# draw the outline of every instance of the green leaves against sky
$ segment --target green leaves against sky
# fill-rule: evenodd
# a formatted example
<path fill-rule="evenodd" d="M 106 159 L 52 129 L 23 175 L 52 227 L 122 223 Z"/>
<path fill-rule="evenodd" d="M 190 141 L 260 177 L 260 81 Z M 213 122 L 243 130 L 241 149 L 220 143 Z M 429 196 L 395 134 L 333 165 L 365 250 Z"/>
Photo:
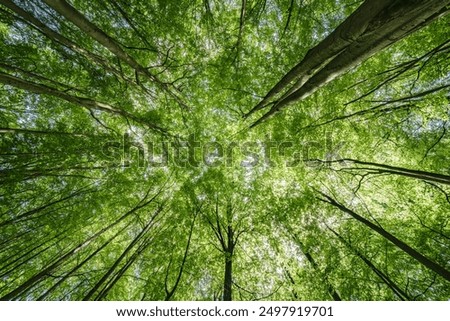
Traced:
<path fill-rule="evenodd" d="M 449 1 L 382 0 L 378 1 L 261 0 L 224 1 L 214 0 L 174 1 L 85 0 L 0 0 L 0 298 L 8 300 L 447 300 L 450 295 L 450 249 L 449 57 L 450 52 Z"/>

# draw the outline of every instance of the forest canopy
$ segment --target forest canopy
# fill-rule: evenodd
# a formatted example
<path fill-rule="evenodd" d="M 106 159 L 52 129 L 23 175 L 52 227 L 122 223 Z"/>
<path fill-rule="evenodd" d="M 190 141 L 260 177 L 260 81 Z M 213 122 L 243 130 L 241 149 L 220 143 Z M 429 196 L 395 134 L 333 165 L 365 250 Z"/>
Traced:
<path fill-rule="evenodd" d="M 450 0 L 368 0 L 364 1 L 282 0 L 0 0 L 0 300 L 446 300 L 450 299 L 450 57 Z"/>

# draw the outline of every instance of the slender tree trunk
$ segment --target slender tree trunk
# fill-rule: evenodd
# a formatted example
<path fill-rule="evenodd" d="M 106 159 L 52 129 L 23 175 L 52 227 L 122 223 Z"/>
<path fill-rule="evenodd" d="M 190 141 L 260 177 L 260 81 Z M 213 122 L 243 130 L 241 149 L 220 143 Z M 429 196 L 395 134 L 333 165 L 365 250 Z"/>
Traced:
<path fill-rule="evenodd" d="M 150 73 L 148 69 L 141 65 L 132 57 L 122 49 L 120 45 L 112 38 L 90 21 L 80 12 L 64 0 L 44 0 L 45 3 L 75 25 L 89 36 L 109 50 L 112 53 L 131 67 L 138 73 L 144 75 L 172 97 L 183 107 L 187 107 L 180 97 L 171 90 L 168 85 L 160 80 L 154 75 Z"/>
<path fill-rule="evenodd" d="M 26 134 L 45 135 L 66 136 L 80 137 L 84 137 L 88 135 L 83 134 L 64 132 L 40 130 L 24 129 L 20 128 L 0 128 L 0 134 Z"/>
<path fill-rule="evenodd" d="M 91 189 L 93 190 L 87 190 L 83 188 L 72 193 L 71 194 L 54 201 L 46 204 L 37 208 L 30 210 L 24 213 L 18 215 L 11 219 L 4 221 L 0 223 L 0 228 L 11 224 L 29 217 L 48 208 L 65 201 L 80 195 L 86 194 L 95 190 Z"/>
<path fill-rule="evenodd" d="M 83 299 L 85 301 L 90 300 L 97 291 L 105 282 L 114 271 L 116 268 L 127 255 L 135 246 L 139 242 L 147 237 L 146 235 L 152 226 L 157 215 L 161 212 L 163 208 L 161 206 L 152 216 L 147 224 L 135 238 L 131 241 L 127 247 L 117 259 L 114 263 L 103 276 L 92 288 L 86 295 Z"/>
<path fill-rule="evenodd" d="M 226 212 L 227 225 L 225 231 L 222 225 L 219 218 L 219 211 L 218 198 L 216 198 L 215 220 L 215 224 L 208 218 L 208 222 L 215 234 L 220 243 L 223 253 L 225 257 L 225 262 L 223 289 L 223 301 L 232 301 L 232 290 L 233 282 L 232 278 L 233 258 L 234 250 L 239 238 L 243 231 L 235 232 L 232 226 L 233 218 L 233 212 L 232 205 L 230 200 L 227 201 Z"/>
<path fill-rule="evenodd" d="M 71 95 L 58 90 L 58 89 L 41 84 L 28 81 L 2 72 L 0 72 L 0 82 L 14 87 L 39 94 L 43 94 L 53 96 L 67 101 L 74 104 L 85 108 L 91 111 L 96 110 L 109 113 L 133 120 L 159 132 L 163 133 L 167 132 L 163 128 L 143 120 L 130 113 L 102 102 L 98 102 L 92 99 Z"/>
<path fill-rule="evenodd" d="M 102 245 L 99 247 L 92 253 L 86 258 L 74 267 L 59 280 L 51 287 L 47 290 L 40 296 L 35 300 L 39 301 L 44 300 L 47 296 L 57 288 L 64 282 L 74 273 L 81 268 L 109 244 L 126 229 L 129 227 L 130 223 L 126 225 L 125 226 L 125 227 L 121 229 L 112 237 Z"/>
<path fill-rule="evenodd" d="M 317 198 L 320 200 L 329 204 L 336 207 L 342 211 L 350 215 L 357 220 L 365 225 L 385 238 L 391 242 L 400 249 L 422 264 L 426 267 L 438 274 L 448 281 L 450 281 L 450 271 L 421 254 L 402 241 L 397 238 L 382 228 L 369 221 L 336 201 L 332 198 L 325 194 L 321 193 L 326 199 Z"/>
<path fill-rule="evenodd" d="M 182 277 L 185 264 L 187 260 L 188 255 L 191 241 L 193 233 L 195 222 L 198 212 L 196 212 L 191 224 L 188 238 L 184 253 L 183 259 L 181 263 L 175 283 L 171 289 L 169 291 L 168 286 L 168 281 L 169 267 L 168 267 L 165 280 L 165 290 L 166 294 L 165 297 L 165 301 L 170 301 L 177 289 Z"/>
<path fill-rule="evenodd" d="M 90 237 L 86 240 L 78 244 L 62 255 L 61 257 L 38 273 L 28 279 L 23 283 L 15 289 L 0 298 L 0 300 L 12 300 L 35 285 L 43 279 L 49 276 L 48 275 L 62 264 L 73 255 L 86 247 L 90 244 L 101 235 L 112 228 L 117 225 L 132 214 L 154 201 L 156 197 L 160 194 L 162 190 L 161 190 L 154 196 L 150 200 L 146 201 L 144 200 L 148 197 L 149 189 L 145 197 L 134 208 L 127 212 L 111 224 L 105 227 Z"/>
<path fill-rule="evenodd" d="M 307 161 L 315 161 L 321 163 L 327 164 L 338 163 L 353 163 L 353 164 L 369 166 L 370 167 L 354 167 L 348 168 L 344 167 L 343 170 L 351 171 L 358 170 L 365 170 L 371 172 L 371 170 L 374 174 L 379 173 L 386 173 L 404 176 L 407 177 L 429 181 L 443 184 L 450 185 L 450 176 L 448 175 L 437 173 L 411 169 L 400 167 L 376 163 L 344 158 L 344 159 L 333 160 L 329 161 L 323 160 L 304 160 Z"/>
<path fill-rule="evenodd" d="M 373 167 L 385 169 L 385 172 L 390 173 L 401 175 L 413 178 L 416 178 L 439 183 L 450 185 L 450 176 L 442 174 L 424 171 L 416 170 L 393 166 L 388 165 L 362 161 L 351 159 L 344 159 L 344 161 L 348 161 L 352 162 L 356 164 L 373 166 Z"/>
<path fill-rule="evenodd" d="M 227 233 L 228 239 L 227 247 L 225 250 L 225 261 L 224 284 L 224 301 L 232 301 L 232 278 L 233 258 L 233 254 L 235 245 L 234 241 L 234 232 L 232 226 L 228 225 Z"/>
<path fill-rule="evenodd" d="M 405 301 L 405 300 L 410 301 L 411 299 L 408 294 L 398 287 L 395 282 L 390 279 L 389 276 L 380 270 L 367 258 L 358 250 L 355 248 L 338 233 L 329 227 L 327 227 L 348 249 L 362 260 L 382 281 L 382 282 L 386 284 L 400 300 Z"/>
<path fill-rule="evenodd" d="M 319 266 L 305 246 L 296 235 L 292 235 L 295 241 L 299 246 L 302 252 L 316 272 L 321 274 Z M 325 276 L 324 274 L 323 278 L 326 284 L 327 290 L 332 299 L 336 301 L 341 301 L 341 297 L 330 282 L 326 274 Z"/>
<path fill-rule="evenodd" d="M 108 282 L 106 286 L 102 289 L 96 297 L 95 300 L 101 300 L 105 299 L 110 291 L 114 286 L 123 276 L 126 272 L 147 248 L 152 244 L 151 237 L 146 237 L 141 244 L 121 268 L 114 275 Z"/>
<path fill-rule="evenodd" d="M 45 247 L 42 247 L 45 245 L 56 238 L 60 236 L 58 234 L 50 239 L 43 242 L 37 246 L 33 247 L 29 250 L 27 251 L 23 254 L 15 258 L 15 259 L 1 267 L 0 272 L 1 270 L 0 278 L 2 278 L 8 275 L 12 272 L 18 270 L 18 268 L 30 261 L 36 257 L 37 257 L 42 253 L 46 251 L 50 248 L 54 246 L 56 244 L 51 244 Z M 41 249 L 33 254 L 32 253 L 37 249 Z M 21 262 L 15 265 L 13 265 L 17 262 Z M 10 267 L 11 267 L 9 270 L 5 270 Z M 33 255 L 29 256 L 31 254 Z"/>
<path fill-rule="evenodd" d="M 79 54 L 91 61 L 102 66 L 120 78 L 130 82 L 132 81 L 129 79 L 118 70 L 107 62 L 107 60 L 83 48 L 76 43 L 58 33 L 47 26 L 38 19 L 32 14 L 24 10 L 18 6 L 11 0 L 0 0 L 0 3 L 7 7 L 23 19 L 24 22 L 29 24 L 51 40 L 68 48 L 74 52 Z"/>

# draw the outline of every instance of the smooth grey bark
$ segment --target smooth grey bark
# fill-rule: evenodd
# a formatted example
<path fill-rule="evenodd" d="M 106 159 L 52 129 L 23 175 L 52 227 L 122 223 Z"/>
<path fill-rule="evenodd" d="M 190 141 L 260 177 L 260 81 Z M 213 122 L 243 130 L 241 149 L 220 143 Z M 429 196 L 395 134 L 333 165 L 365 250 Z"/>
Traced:
<path fill-rule="evenodd" d="M 378 52 L 400 40 L 449 12 L 446 7 L 450 1 L 435 0 L 421 1 L 410 0 L 402 1 L 377 1 L 366 0 L 337 30 L 341 27 L 348 32 L 342 37 L 342 31 L 333 33 L 310 51 L 316 53 L 322 58 L 317 62 L 308 54 L 297 67 L 297 70 L 291 70 L 269 93 L 264 100 L 243 117 L 248 117 L 256 111 L 265 107 L 270 99 L 296 79 L 296 83 L 279 98 L 271 102 L 272 108 L 253 123 L 251 127 L 256 126 L 294 102 L 302 100 L 311 95 L 320 88 L 339 76 L 360 64 Z M 380 5 L 376 9 L 369 7 L 376 4 Z M 317 48 L 322 49 L 322 53 Z"/>
<path fill-rule="evenodd" d="M 382 0 L 380 1 L 366 1 L 330 34 L 316 46 L 308 51 L 302 61 L 292 68 L 268 93 L 259 104 L 254 107 L 245 117 L 247 117 L 258 110 L 262 109 L 272 98 L 288 86 L 293 80 L 298 79 L 295 86 L 300 86 L 315 73 L 314 72 L 322 67 L 331 59 L 348 46 L 362 34 L 368 26 L 371 19 L 384 9 L 392 0 Z"/>

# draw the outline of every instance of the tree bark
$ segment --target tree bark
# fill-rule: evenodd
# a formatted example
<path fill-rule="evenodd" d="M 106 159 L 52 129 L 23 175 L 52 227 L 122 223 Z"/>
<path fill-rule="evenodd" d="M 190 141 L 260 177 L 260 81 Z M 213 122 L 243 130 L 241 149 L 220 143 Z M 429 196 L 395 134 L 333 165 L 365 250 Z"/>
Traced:
<path fill-rule="evenodd" d="M 165 290 L 166 294 L 165 297 L 165 301 L 170 301 L 173 296 L 175 293 L 178 287 L 182 277 L 185 264 L 187 260 L 188 255 L 191 241 L 193 233 L 195 222 L 198 212 L 196 212 L 190 226 L 189 234 L 182 261 L 180 266 L 176 280 L 173 286 L 169 291 L 168 286 L 168 281 L 169 267 L 168 267 L 165 280 Z"/>
<path fill-rule="evenodd" d="M 39 301 L 43 300 L 52 292 L 64 282 L 74 273 L 81 268 L 88 262 L 108 245 L 118 236 L 126 229 L 128 228 L 130 224 L 126 224 L 125 227 L 120 230 L 92 253 L 68 272 L 57 282 L 48 289 L 40 296 L 35 301 Z"/>
<path fill-rule="evenodd" d="M 83 299 L 83 301 L 90 300 L 97 291 L 105 282 L 114 271 L 116 268 L 126 256 L 134 247 L 135 245 L 143 239 L 146 238 L 146 234 L 150 229 L 153 225 L 154 220 L 158 214 L 162 211 L 161 206 L 152 216 L 150 220 L 137 236 L 131 241 L 127 247 L 117 259 L 114 263 L 102 277 L 91 289 L 86 295 Z"/>
<path fill-rule="evenodd" d="M 432 182 L 450 185 L 450 176 L 448 175 L 431 172 L 416 170 L 400 167 L 382 164 L 372 162 L 360 161 L 355 159 L 343 158 L 345 159 L 331 160 L 333 161 L 317 160 L 304 160 L 307 161 L 316 161 L 320 163 L 330 164 L 335 163 L 343 163 L 347 162 L 359 165 L 364 165 L 369 167 L 352 167 L 348 168 L 344 167 L 343 170 L 350 171 L 361 170 L 365 170 L 371 173 L 371 172 L 375 174 L 380 173 L 386 173 L 398 175 Z"/>
<path fill-rule="evenodd" d="M 91 236 L 89 238 L 73 247 L 54 262 L 33 276 L 28 279 L 23 283 L 15 289 L 0 298 L 0 300 L 12 300 L 24 292 L 32 287 L 43 279 L 47 277 L 51 272 L 57 268 L 73 255 L 86 247 L 90 244 L 101 235 L 120 223 L 132 214 L 154 201 L 161 192 L 161 190 L 149 200 L 145 201 L 147 199 L 150 188 L 147 193 L 143 199 L 133 208 L 120 217 L 116 221 L 105 227 Z"/>
<path fill-rule="evenodd" d="M 7 7 L 23 19 L 23 21 L 33 27 L 52 41 L 62 45 L 67 48 L 74 52 L 79 54 L 93 62 L 100 65 L 117 76 L 131 83 L 131 80 L 126 77 L 118 70 L 112 66 L 103 58 L 83 48 L 76 43 L 67 38 L 55 31 L 50 28 L 43 23 L 32 14 L 24 10 L 18 6 L 11 0 L 0 0 L 0 3 Z"/>
<path fill-rule="evenodd" d="M 417 30 L 427 25 L 436 19 L 449 12 L 446 7 L 450 1 L 435 0 L 421 1 L 410 0 L 406 1 L 379 1 L 377 10 L 370 11 L 369 4 L 374 5 L 374 1 L 366 0 L 361 7 L 342 24 L 349 30 L 348 37 L 343 40 L 341 35 L 336 39 L 328 37 L 311 51 L 321 48 L 324 52 L 318 63 L 314 64 L 315 59 L 307 57 L 297 66 L 301 72 L 293 72 L 287 75 L 269 92 L 268 96 L 272 97 L 291 82 L 294 78 L 299 78 L 296 83 L 280 98 L 274 102 L 272 108 L 250 126 L 253 127 L 266 120 L 292 103 L 306 98 L 311 95 L 317 90 L 339 76 L 360 64 L 376 53 L 391 45 Z M 268 104 L 264 99 L 248 113 L 247 117 Z M 349 27 L 356 14 L 363 20 L 361 22 L 353 21 L 353 28 Z"/>
<path fill-rule="evenodd" d="M 223 250 L 225 250 L 225 260 L 224 283 L 224 292 L 223 301 L 232 301 L 232 275 L 233 259 L 234 245 L 235 247 L 234 240 L 234 233 L 233 228 L 229 224 L 227 231 L 228 240 L 227 247 Z"/>
<path fill-rule="evenodd" d="M 295 86 L 300 86 L 331 59 L 357 39 L 367 28 L 370 21 L 388 5 L 393 1 L 391 0 L 383 0 L 379 1 L 366 1 L 330 34 L 323 40 L 313 48 L 309 50 L 301 62 L 292 68 L 268 93 L 259 104 L 254 107 L 250 112 L 244 116 L 247 117 L 261 109 L 275 96 L 289 85 L 293 80 L 298 79 Z"/>
<path fill-rule="evenodd" d="M 0 223 L 0 228 L 14 223 L 29 217 L 48 208 L 65 201 L 69 199 L 71 199 L 80 195 L 86 194 L 94 191 L 93 189 L 89 190 L 89 189 L 82 188 L 68 195 L 57 200 L 53 201 L 34 209 L 28 211 L 24 213 L 20 214 L 9 220 L 4 221 Z"/>

